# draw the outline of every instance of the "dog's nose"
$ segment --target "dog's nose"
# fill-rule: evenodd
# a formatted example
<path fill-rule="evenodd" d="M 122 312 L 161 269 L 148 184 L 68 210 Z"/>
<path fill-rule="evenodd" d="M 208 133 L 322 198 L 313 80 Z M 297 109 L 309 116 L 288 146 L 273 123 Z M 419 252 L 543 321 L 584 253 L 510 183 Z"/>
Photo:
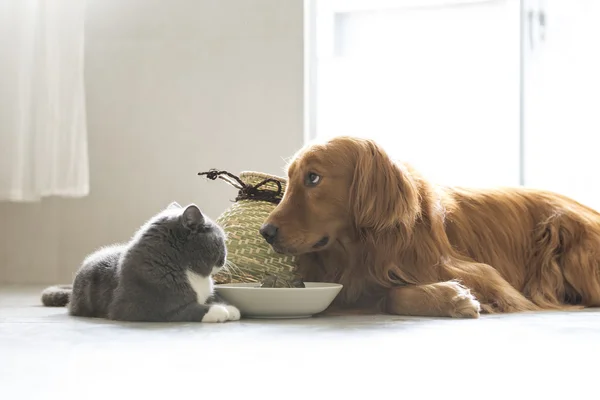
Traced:
<path fill-rule="evenodd" d="M 271 224 L 265 224 L 259 229 L 260 233 L 267 242 L 267 243 L 272 244 L 275 240 L 278 232 L 278 228 L 275 226 Z"/>

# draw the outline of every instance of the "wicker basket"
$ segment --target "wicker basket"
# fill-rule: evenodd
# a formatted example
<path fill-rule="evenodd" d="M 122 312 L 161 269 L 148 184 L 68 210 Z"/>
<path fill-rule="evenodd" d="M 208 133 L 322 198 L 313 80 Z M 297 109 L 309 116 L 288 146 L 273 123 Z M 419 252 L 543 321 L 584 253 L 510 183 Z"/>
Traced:
<path fill-rule="evenodd" d="M 283 178 L 262 173 L 247 171 L 241 173 L 239 178 L 225 171 L 212 170 L 198 175 L 204 175 L 213 180 L 220 178 L 238 189 L 238 195 L 234 203 L 215 220 L 223 228 L 227 235 L 226 243 L 228 252 L 227 263 L 227 268 L 214 276 L 215 283 L 246 283 L 259 282 L 268 274 L 275 275 L 287 280 L 292 280 L 294 275 L 296 258 L 292 256 L 282 255 L 274 252 L 271 247 L 262 237 L 259 232 L 261 226 L 279 202 L 285 189 L 286 182 Z"/>

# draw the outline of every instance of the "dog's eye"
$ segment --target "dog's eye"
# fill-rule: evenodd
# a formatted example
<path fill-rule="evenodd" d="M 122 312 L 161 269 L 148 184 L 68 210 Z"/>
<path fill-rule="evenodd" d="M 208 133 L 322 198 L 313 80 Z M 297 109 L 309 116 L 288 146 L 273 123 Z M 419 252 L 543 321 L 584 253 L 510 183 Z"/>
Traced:
<path fill-rule="evenodd" d="M 309 172 L 306 176 L 305 180 L 305 184 L 308 186 L 313 186 L 317 185 L 320 181 L 321 177 L 315 173 L 311 172 Z"/>

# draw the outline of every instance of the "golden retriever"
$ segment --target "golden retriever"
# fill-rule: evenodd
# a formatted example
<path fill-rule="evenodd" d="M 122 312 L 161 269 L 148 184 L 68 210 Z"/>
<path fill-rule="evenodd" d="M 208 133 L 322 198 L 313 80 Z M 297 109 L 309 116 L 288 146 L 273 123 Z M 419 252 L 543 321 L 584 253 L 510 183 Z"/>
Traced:
<path fill-rule="evenodd" d="M 378 144 L 371 140 L 348 137 L 338 137 L 321 144 L 313 144 L 299 151 L 288 166 L 288 187 L 281 201 L 259 231 L 275 251 L 298 256 L 298 271 L 306 281 L 338 282 L 344 285 L 333 306 L 337 308 L 408 315 L 451 317 L 478 317 L 481 312 L 498 313 L 600 306 L 600 214 L 576 201 L 552 192 L 523 188 L 476 189 L 435 186 L 406 164 L 394 162 Z"/>

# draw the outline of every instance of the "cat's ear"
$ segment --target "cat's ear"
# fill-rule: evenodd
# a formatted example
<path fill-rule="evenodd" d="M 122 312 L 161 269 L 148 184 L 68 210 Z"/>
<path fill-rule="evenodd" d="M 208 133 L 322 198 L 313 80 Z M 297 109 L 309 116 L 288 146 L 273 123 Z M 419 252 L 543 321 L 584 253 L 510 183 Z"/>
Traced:
<path fill-rule="evenodd" d="M 187 206 L 183 213 L 181 217 L 183 225 L 188 229 L 193 230 L 199 227 L 204 224 L 205 220 L 203 214 L 197 206 L 192 204 L 192 205 Z"/>
<path fill-rule="evenodd" d="M 180 209 L 182 208 L 181 205 L 180 206 L 177 202 L 173 202 L 168 205 L 167 210 L 174 209 Z"/>

